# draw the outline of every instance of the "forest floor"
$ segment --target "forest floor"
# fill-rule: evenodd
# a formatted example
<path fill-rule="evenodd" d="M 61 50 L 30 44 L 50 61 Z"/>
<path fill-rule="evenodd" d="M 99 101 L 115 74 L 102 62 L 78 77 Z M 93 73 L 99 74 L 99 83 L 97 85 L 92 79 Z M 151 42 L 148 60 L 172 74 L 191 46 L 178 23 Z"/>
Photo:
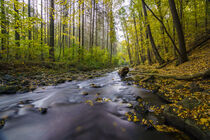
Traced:
<path fill-rule="evenodd" d="M 0 62 L 0 94 L 8 94 L 23 93 L 32 91 L 39 87 L 49 86 L 64 83 L 67 81 L 78 80 L 84 80 L 102 76 L 106 73 L 114 70 L 113 69 L 113 68 L 104 69 L 100 70 L 96 69 L 95 70 L 91 69 L 79 69 L 75 66 L 69 67 L 71 68 L 66 68 L 65 64 L 57 63 L 49 63 L 43 62 L 45 63 L 36 62 L 38 63 L 32 62 L 27 62 L 23 63 L 19 62 L 13 63 Z"/>
<path fill-rule="evenodd" d="M 151 90 L 155 94 L 159 95 L 163 99 L 169 103 L 161 106 L 154 106 L 149 109 L 154 111 L 156 115 L 163 116 L 165 117 L 166 123 L 168 126 L 164 125 L 153 125 L 161 131 L 178 131 L 175 129 L 171 129 L 169 126 L 174 126 L 174 127 L 187 133 L 197 138 L 206 139 L 210 137 L 210 114 L 209 110 L 210 100 L 210 47 L 208 42 L 206 45 L 193 51 L 189 56 L 189 61 L 182 64 L 178 66 L 175 66 L 175 60 L 173 63 L 169 64 L 163 68 L 158 68 L 158 65 L 146 66 L 136 66 L 130 73 L 130 77 L 128 77 L 124 80 L 130 81 L 134 81 L 135 84 L 139 85 L 144 88 Z M 142 123 L 149 125 L 153 123 L 149 120 L 142 120 Z M 142 106 L 142 100 L 139 100 L 140 104 L 139 106 Z"/>

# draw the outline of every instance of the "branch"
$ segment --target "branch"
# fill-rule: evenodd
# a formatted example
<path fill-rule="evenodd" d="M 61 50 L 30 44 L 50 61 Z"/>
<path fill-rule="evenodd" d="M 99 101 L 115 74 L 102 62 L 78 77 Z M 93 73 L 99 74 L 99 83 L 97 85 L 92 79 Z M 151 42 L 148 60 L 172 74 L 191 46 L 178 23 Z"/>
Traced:
<path fill-rule="evenodd" d="M 143 1 L 148 10 L 152 13 L 152 14 L 162 25 L 165 31 L 172 43 L 176 51 L 178 52 L 179 56 L 181 56 L 181 54 L 179 50 L 176 46 L 175 42 L 174 41 L 167 30 L 162 20 L 157 17 L 154 13 L 144 1 Z"/>

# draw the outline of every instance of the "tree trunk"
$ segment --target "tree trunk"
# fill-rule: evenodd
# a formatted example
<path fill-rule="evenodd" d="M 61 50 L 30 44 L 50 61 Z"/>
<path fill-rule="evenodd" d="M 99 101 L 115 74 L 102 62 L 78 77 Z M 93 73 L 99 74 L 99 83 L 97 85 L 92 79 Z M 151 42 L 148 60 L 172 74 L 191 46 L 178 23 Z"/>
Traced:
<path fill-rule="evenodd" d="M 132 61 L 131 51 L 130 51 L 129 37 L 127 33 L 127 29 L 126 29 L 126 22 L 124 22 L 120 24 L 122 25 L 122 30 L 123 30 L 124 38 L 126 39 L 126 44 L 127 44 L 127 52 L 128 52 L 129 60 L 131 65 L 133 64 L 133 61 Z M 122 20 L 125 21 L 125 19 Z M 125 24 L 125 25 L 124 24 Z M 124 27 L 125 26 L 125 27 Z"/>
<path fill-rule="evenodd" d="M 208 8 L 209 0 L 206 0 L 205 7 L 205 28 L 207 35 L 208 33 L 208 15 L 209 17 L 208 12 Z"/>
<path fill-rule="evenodd" d="M 18 25 L 19 21 L 19 10 L 17 9 L 17 5 L 19 5 L 19 4 L 18 0 L 15 0 L 14 3 L 14 4 L 15 18 L 14 16 L 15 20 L 15 24 L 16 22 L 15 27 L 15 43 L 17 48 L 16 55 L 16 59 L 19 59 L 20 55 L 19 57 L 19 52 L 18 48 L 20 47 L 20 40 L 19 27 L 19 23 Z"/>
<path fill-rule="evenodd" d="M 31 48 L 31 35 L 32 37 L 31 33 L 31 29 L 28 29 L 28 33 L 29 47 L 29 54 L 28 59 L 31 60 L 31 50 L 30 52 Z M 28 18 L 32 17 L 31 16 L 31 4 L 30 0 L 28 0 Z"/>
<path fill-rule="evenodd" d="M 79 28 L 78 26 L 79 30 L 79 43 L 78 56 L 78 60 L 80 63 L 81 55 L 81 7 L 80 9 L 81 5 L 80 7 L 81 1 L 82 0 L 79 0 L 78 3 L 79 17 L 78 21 L 79 20 L 78 22 L 79 26 L 78 24 Z"/>
<path fill-rule="evenodd" d="M 140 36 L 141 48 L 141 62 L 144 64 L 146 58 L 145 57 L 145 52 L 143 42 L 143 29 L 141 20 L 142 14 L 139 10 L 139 26 L 140 30 L 139 28 L 140 32 Z"/>
<path fill-rule="evenodd" d="M 196 0 L 194 0 L 194 12 L 195 20 L 195 24 L 196 34 L 197 32 L 198 27 L 197 14 L 197 9 Z"/>
<path fill-rule="evenodd" d="M 94 44 L 94 31 L 95 17 L 95 10 L 96 4 L 95 0 L 94 0 L 94 1 L 93 5 L 94 3 L 93 11 L 93 17 L 92 22 L 93 20 L 92 25 L 92 41 L 91 45 L 93 48 Z"/>
<path fill-rule="evenodd" d="M 92 54 L 92 8 L 90 8 L 90 18 L 89 31 L 90 35 L 89 33 L 89 51 L 90 49 Z M 92 0 L 91 1 L 91 7 L 92 5 Z"/>
<path fill-rule="evenodd" d="M 1 32 L 2 36 L 1 41 L 1 50 L 4 51 L 6 47 L 7 38 L 6 33 L 7 35 L 7 23 L 6 25 L 7 21 L 6 20 L 5 9 L 4 2 L 5 4 L 4 0 L 1 0 Z M 2 59 L 2 53 L 0 53 L 0 59 Z"/>
<path fill-rule="evenodd" d="M 137 65 L 141 64 L 140 63 L 139 54 L 139 42 L 137 29 L 136 24 L 135 13 L 133 13 L 133 18 L 135 30 L 136 39 L 136 43 L 135 47 L 136 45 L 135 49 L 135 53 L 137 61 Z"/>
<path fill-rule="evenodd" d="M 97 4 L 96 2 L 96 8 L 95 6 L 96 10 L 95 8 L 96 14 L 96 23 L 95 21 L 96 26 L 95 35 L 96 35 L 95 40 L 95 45 L 98 46 L 98 12 L 96 11 L 98 11 L 97 7 L 98 9 Z"/>
<path fill-rule="evenodd" d="M 43 22 L 41 22 L 41 60 L 43 61 L 44 60 L 43 51 Z M 43 0 L 41 0 L 41 18 L 43 21 Z"/>
<path fill-rule="evenodd" d="M 164 63 L 165 62 L 161 57 L 158 51 L 158 49 L 157 49 L 155 44 L 154 39 L 151 32 L 150 25 L 147 20 L 147 13 L 145 4 L 144 0 L 142 0 L 142 4 L 145 17 L 145 21 L 147 26 L 147 32 L 149 36 L 151 45 L 152 47 L 152 49 L 156 59 L 160 65 Z"/>
<path fill-rule="evenodd" d="M 172 14 L 174 25 L 175 25 L 178 37 L 179 45 L 180 54 L 181 56 L 179 58 L 180 64 L 186 62 L 188 59 L 186 50 L 185 39 L 183 32 L 182 26 L 179 19 L 175 4 L 174 0 L 169 0 L 170 9 Z"/>
<path fill-rule="evenodd" d="M 82 53 L 81 51 L 82 55 L 81 57 L 82 61 L 84 58 L 84 54 L 85 40 L 85 34 L 84 36 L 85 32 L 85 1 L 83 1 L 82 8 Z"/>
<path fill-rule="evenodd" d="M 75 53 L 74 55 L 75 51 L 74 48 L 75 50 L 75 0 L 73 0 L 73 55 L 72 53 L 74 59 L 74 57 Z"/>
<path fill-rule="evenodd" d="M 151 65 L 152 63 L 151 57 L 150 52 L 151 54 L 149 47 L 147 48 L 147 52 L 148 64 Z"/>
<path fill-rule="evenodd" d="M 54 54 L 54 9 L 55 11 L 54 6 L 54 0 L 51 0 L 50 5 L 50 45 L 49 54 L 49 58 L 51 61 L 55 61 Z"/>

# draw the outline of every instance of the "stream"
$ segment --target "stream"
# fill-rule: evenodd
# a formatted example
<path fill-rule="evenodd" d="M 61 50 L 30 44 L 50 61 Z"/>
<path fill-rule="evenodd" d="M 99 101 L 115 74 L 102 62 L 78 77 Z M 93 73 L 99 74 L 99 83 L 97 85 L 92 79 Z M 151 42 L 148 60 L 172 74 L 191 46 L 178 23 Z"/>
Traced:
<path fill-rule="evenodd" d="M 116 71 L 107 73 L 104 77 L 99 77 L 83 81 L 76 81 L 68 82 L 55 86 L 42 87 L 35 90 L 35 91 L 23 94 L 7 95 L 0 95 L 0 118 L 4 118 L 5 116 L 8 118 L 4 127 L 0 131 L 0 140 L 154 140 L 152 139 L 161 140 L 176 139 L 170 135 L 152 130 L 148 130 L 142 125 L 127 121 L 125 113 L 132 110 L 128 103 L 137 104 L 136 97 L 139 96 L 150 103 L 156 105 L 166 104 L 159 97 L 152 93 L 135 85 L 129 85 L 121 80 Z M 43 114 L 38 111 L 38 108 L 47 108 L 47 113 Z M 96 102 L 96 98 L 104 100 L 102 103 Z M 92 87 L 91 84 L 94 84 L 98 86 Z"/>

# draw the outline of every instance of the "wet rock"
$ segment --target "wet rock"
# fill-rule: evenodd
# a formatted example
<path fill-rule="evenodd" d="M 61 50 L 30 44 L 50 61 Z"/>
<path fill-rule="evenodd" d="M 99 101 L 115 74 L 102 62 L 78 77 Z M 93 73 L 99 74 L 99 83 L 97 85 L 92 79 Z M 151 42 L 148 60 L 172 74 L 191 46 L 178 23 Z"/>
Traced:
<path fill-rule="evenodd" d="M 145 127 L 146 130 L 155 130 L 155 127 L 150 123 L 148 123 Z"/>
<path fill-rule="evenodd" d="M 0 129 L 1 129 L 5 126 L 6 120 L 4 119 L 0 119 Z"/>
<path fill-rule="evenodd" d="M 66 80 L 64 79 L 60 79 L 55 83 L 58 84 L 65 83 Z"/>
<path fill-rule="evenodd" d="M 141 102 L 144 100 L 139 96 L 137 96 L 136 99 L 136 101 Z"/>
<path fill-rule="evenodd" d="M 93 88 L 101 88 L 101 86 L 99 85 L 93 84 L 93 83 L 89 85 Z"/>
<path fill-rule="evenodd" d="M 96 100 L 98 102 L 103 102 L 103 99 L 101 97 L 97 97 Z"/>
<path fill-rule="evenodd" d="M 25 101 L 21 101 L 17 104 L 29 104 L 34 100 L 23 100 Z"/>
<path fill-rule="evenodd" d="M 19 89 L 19 87 L 17 86 L 0 86 L 0 94 L 15 94 Z"/>
<path fill-rule="evenodd" d="M 125 77 L 128 73 L 129 72 L 129 68 L 127 67 L 125 67 L 121 69 L 118 71 L 118 73 L 120 76 L 121 77 Z"/>
<path fill-rule="evenodd" d="M 46 114 L 48 110 L 47 108 L 38 108 L 38 109 L 41 114 Z"/>
<path fill-rule="evenodd" d="M 87 92 L 83 92 L 80 94 L 86 96 L 90 93 Z"/>
<path fill-rule="evenodd" d="M 67 81 L 69 82 L 74 81 L 70 78 L 68 78 Z"/>
<path fill-rule="evenodd" d="M 42 82 L 38 84 L 41 86 L 46 86 L 46 82 Z"/>

